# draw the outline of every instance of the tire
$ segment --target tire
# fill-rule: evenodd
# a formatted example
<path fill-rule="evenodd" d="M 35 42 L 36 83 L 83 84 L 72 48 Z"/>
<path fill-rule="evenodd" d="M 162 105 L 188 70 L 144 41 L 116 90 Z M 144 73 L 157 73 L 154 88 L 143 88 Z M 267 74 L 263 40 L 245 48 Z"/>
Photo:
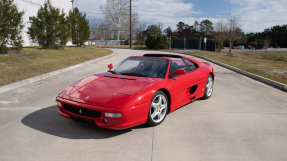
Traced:
<path fill-rule="evenodd" d="M 204 96 L 201 98 L 205 99 L 209 99 L 212 95 L 213 89 L 213 84 L 214 84 L 212 75 L 210 73 L 207 78 L 207 80 L 205 88 Z"/>
<path fill-rule="evenodd" d="M 150 125 L 151 126 L 156 126 L 162 123 L 164 120 L 167 114 L 169 107 L 168 97 L 166 95 L 163 91 L 157 91 L 154 95 L 152 99 L 148 115 L 148 118 L 146 124 Z"/>

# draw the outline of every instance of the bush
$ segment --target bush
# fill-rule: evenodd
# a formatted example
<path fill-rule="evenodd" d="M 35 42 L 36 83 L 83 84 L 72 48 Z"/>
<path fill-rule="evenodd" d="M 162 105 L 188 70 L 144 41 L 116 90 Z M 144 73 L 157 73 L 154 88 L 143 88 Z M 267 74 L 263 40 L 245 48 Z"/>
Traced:
<path fill-rule="evenodd" d="M 137 41 L 133 44 L 136 45 L 145 45 L 145 42 L 143 41 Z"/>
<path fill-rule="evenodd" d="M 70 10 L 68 17 L 68 22 L 71 28 L 71 39 L 73 44 L 78 46 L 79 47 L 83 45 L 89 39 L 91 31 L 90 33 L 89 19 L 86 19 L 86 13 L 81 13 L 77 7 L 72 10 Z"/>
<path fill-rule="evenodd" d="M 61 48 L 61 49 L 65 46 L 69 39 L 70 35 L 70 29 L 66 15 L 63 10 L 60 9 L 53 6 L 52 5 L 50 0 L 45 0 L 45 1 L 44 5 L 39 8 L 36 16 L 29 17 L 31 24 L 27 32 L 30 38 L 33 42 L 37 42 L 44 48 L 50 48 L 57 49 Z"/>
<path fill-rule="evenodd" d="M 149 35 L 145 42 L 145 43 L 147 47 L 147 48 L 152 49 L 157 49 L 158 45 L 157 44 L 157 35 L 156 34 L 153 34 Z"/>
<path fill-rule="evenodd" d="M 169 45 L 168 37 L 166 36 L 160 35 L 162 36 L 158 36 L 154 34 L 151 35 L 150 34 L 146 41 L 145 43 L 146 43 L 147 48 L 152 49 L 167 49 Z"/>
<path fill-rule="evenodd" d="M 12 49 L 21 50 L 23 41 L 21 34 L 22 31 L 24 26 L 23 21 L 23 19 L 24 11 L 19 11 L 19 10 L 14 0 L 1 0 L 0 3 L 0 54 L 4 54 L 7 53 L 9 49 L 8 46 L 12 47 Z"/>
<path fill-rule="evenodd" d="M 163 35 L 162 35 L 158 37 L 157 40 L 157 44 L 159 49 L 167 49 L 169 45 L 168 37 Z"/>
<path fill-rule="evenodd" d="M 125 40 L 124 43 L 124 45 L 130 45 L 130 41 L 129 40 Z"/>

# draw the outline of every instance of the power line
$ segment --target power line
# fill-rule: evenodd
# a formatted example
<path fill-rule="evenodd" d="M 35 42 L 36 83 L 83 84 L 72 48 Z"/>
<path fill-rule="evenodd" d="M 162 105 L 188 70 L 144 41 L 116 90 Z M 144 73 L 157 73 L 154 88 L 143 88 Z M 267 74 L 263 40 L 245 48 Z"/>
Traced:
<path fill-rule="evenodd" d="M 32 4 L 40 6 L 42 6 L 42 5 L 28 1 L 24 0 L 20 0 L 31 4 Z"/>

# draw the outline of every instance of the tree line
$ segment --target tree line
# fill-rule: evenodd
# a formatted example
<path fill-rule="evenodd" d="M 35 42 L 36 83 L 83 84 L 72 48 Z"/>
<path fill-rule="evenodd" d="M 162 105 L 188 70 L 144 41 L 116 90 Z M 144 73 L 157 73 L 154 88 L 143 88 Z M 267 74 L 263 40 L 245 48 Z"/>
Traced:
<path fill-rule="evenodd" d="M 189 24 L 185 24 L 184 22 L 179 22 L 177 25 L 176 23 L 177 29 L 174 31 L 173 32 L 170 26 L 166 28 L 163 32 L 166 34 L 174 32 L 181 32 L 185 29 L 189 29 L 191 32 L 196 33 L 202 33 L 211 34 L 211 33 L 213 30 L 213 23 L 209 20 L 207 19 L 200 22 L 200 23 L 197 21 L 195 21 L 193 25 L 190 26 Z"/>
<path fill-rule="evenodd" d="M 88 39 L 90 35 L 89 22 L 86 18 L 86 14 L 81 13 L 78 8 L 75 8 L 67 14 L 64 13 L 64 10 L 57 8 L 52 5 L 50 0 L 45 0 L 44 4 L 39 8 L 36 16 L 29 17 L 30 28 L 29 26 L 27 33 L 31 41 L 37 43 L 44 48 L 49 48 L 58 49 L 62 48 L 71 40 L 74 45 L 80 46 L 84 44 Z M 0 3 L 0 53 L 7 53 L 10 45 L 12 49 L 21 50 L 22 48 L 23 39 L 21 35 L 24 26 L 23 21 L 24 11 L 19 11 L 18 7 L 15 5 L 14 0 L 1 0 Z"/>
<path fill-rule="evenodd" d="M 235 16 L 233 17 L 227 18 L 227 23 L 222 20 L 219 20 L 216 24 L 212 33 L 218 43 L 218 46 L 229 46 L 233 47 L 233 44 L 240 45 L 244 45 L 248 44 L 253 46 L 254 47 L 265 48 L 266 53 L 269 47 L 275 47 L 273 48 L 282 47 L 286 48 L 287 46 L 287 25 L 277 25 L 266 29 L 265 28 L 263 32 L 249 33 L 245 33 L 241 30 L 241 26 L 242 26 L 239 19 Z M 219 53 L 221 49 L 222 48 L 218 48 Z"/>
<path fill-rule="evenodd" d="M 277 47 L 277 46 L 286 48 L 287 46 L 287 25 L 277 25 L 272 27 L 266 29 L 265 28 L 263 32 L 252 33 L 252 32 L 245 35 L 244 34 L 245 39 L 243 40 L 245 43 L 252 44 L 264 44 L 267 38 L 269 39 L 270 43 L 269 45 L 273 47 Z"/>

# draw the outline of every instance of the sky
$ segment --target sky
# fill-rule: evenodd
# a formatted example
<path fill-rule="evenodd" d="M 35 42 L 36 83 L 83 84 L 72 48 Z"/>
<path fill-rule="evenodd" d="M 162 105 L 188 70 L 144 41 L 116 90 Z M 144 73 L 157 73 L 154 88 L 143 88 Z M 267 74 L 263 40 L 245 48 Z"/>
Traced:
<path fill-rule="evenodd" d="M 139 14 L 140 20 L 148 23 L 148 25 L 156 24 L 162 22 L 166 29 L 169 25 L 174 31 L 176 28 L 176 24 L 181 21 L 190 25 L 193 25 L 194 21 L 200 21 L 208 19 L 215 24 L 221 19 L 225 20 L 230 15 L 239 17 L 243 31 L 247 33 L 252 32 L 261 32 L 265 29 L 277 25 L 287 24 L 287 12 L 286 8 L 287 4 L 287 0 L 132 0 L 133 9 Z M 106 0 L 74 0 L 74 7 L 78 7 L 81 12 L 86 12 L 88 18 L 103 18 L 99 6 L 106 3 Z"/>

